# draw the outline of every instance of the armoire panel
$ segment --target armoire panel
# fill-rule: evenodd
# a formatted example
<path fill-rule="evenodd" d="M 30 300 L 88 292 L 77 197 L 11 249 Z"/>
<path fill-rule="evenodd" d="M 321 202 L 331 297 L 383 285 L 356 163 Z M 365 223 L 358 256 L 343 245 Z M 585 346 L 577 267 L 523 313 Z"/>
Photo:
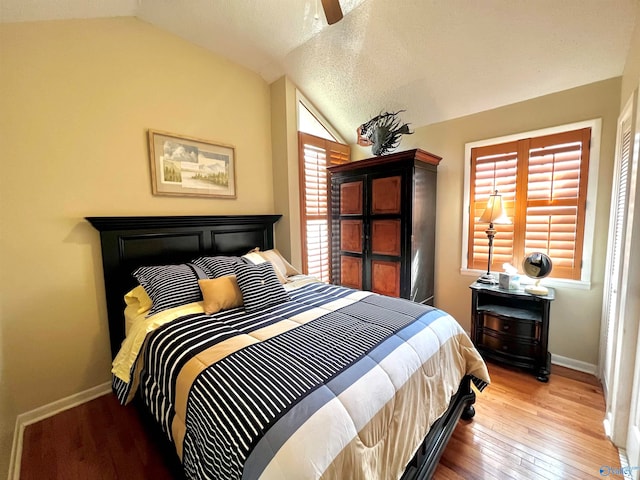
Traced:
<path fill-rule="evenodd" d="M 360 220 L 341 220 L 340 225 L 340 249 L 343 251 L 358 253 L 362 252 L 363 246 L 362 240 L 363 238 L 363 222 Z"/>
<path fill-rule="evenodd" d="M 397 214 L 401 213 L 401 191 L 402 177 L 398 175 L 387 177 L 372 179 L 372 203 L 371 214 Z"/>
<path fill-rule="evenodd" d="M 373 220 L 371 223 L 371 232 L 372 254 L 400 256 L 401 252 L 401 220 Z"/>
<path fill-rule="evenodd" d="M 362 259 L 357 257 L 345 256 L 341 256 L 341 285 L 352 288 L 358 289 L 362 289 L 363 285 L 362 280 Z"/>
<path fill-rule="evenodd" d="M 345 215 L 361 215 L 363 212 L 363 182 L 361 181 L 348 182 L 344 183 L 340 186 L 340 214 Z"/>
<path fill-rule="evenodd" d="M 398 261 L 393 262 L 388 261 L 372 260 L 372 286 L 371 290 L 376 293 L 394 297 L 400 297 L 400 262 Z"/>

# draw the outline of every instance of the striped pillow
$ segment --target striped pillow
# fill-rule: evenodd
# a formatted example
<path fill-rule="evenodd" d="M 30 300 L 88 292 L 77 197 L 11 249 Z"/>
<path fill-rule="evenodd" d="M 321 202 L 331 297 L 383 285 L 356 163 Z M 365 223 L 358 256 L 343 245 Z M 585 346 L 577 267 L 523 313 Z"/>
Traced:
<path fill-rule="evenodd" d="M 198 267 L 186 264 L 173 265 L 145 266 L 137 268 L 132 275 L 137 279 L 152 300 L 152 306 L 147 316 L 149 316 L 170 308 L 202 300 L 202 296 L 198 281 L 199 275 L 205 277 Z"/>
<path fill-rule="evenodd" d="M 240 263 L 244 263 L 240 257 L 230 256 L 208 256 L 206 257 L 200 257 L 190 262 L 200 267 L 207 274 L 209 278 L 217 278 L 225 276 L 234 275 L 234 265 Z"/>
<path fill-rule="evenodd" d="M 234 265 L 234 269 L 238 285 L 242 293 L 244 305 L 246 312 L 250 313 L 285 302 L 290 300 L 289 295 L 279 281 L 272 264 L 267 262 L 256 265 L 242 263 Z"/>

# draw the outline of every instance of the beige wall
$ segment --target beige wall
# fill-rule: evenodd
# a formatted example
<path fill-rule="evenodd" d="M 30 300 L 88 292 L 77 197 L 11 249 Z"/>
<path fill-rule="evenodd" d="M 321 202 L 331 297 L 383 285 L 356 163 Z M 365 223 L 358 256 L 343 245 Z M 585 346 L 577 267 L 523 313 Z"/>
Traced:
<path fill-rule="evenodd" d="M 640 0 L 636 0 L 636 22 L 627 56 L 622 78 L 621 101 L 620 109 L 623 109 L 632 92 L 639 86 L 640 80 Z"/>
<path fill-rule="evenodd" d="M 617 116 L 619 112 L 620 77 L 481 113 L 416 129 L 413 135 L 403 137 L 400 149 L 419 147 L 443 157 L 438 169 L 436 248 L 436 305 L 453 315 L 468 332 L 470 328 L 470 285 L 476 277 L 460 274 L 461 263 L 464 166 L 464 145 L 469 142 L 596 118 L 602 118 L 602 135 L 597 193 L 596 219 L 597 233 L 594 245 L 593 268 L 590 290 L 579 290 L 562 287 L 556 289 L 556 300 L 552 303 L 549 346 L 551 353 L 595 365 L 598 361 L 598 354 L 603 284 Z"/>
<path fill-rule="evenodd" d="M 302 265 L 300 207 L 300 194 L 298 156 L 297 118 L 297 100 L 296 87 L 288 78 L 284 76 L 270 85 L 271 94 L 272 152 L 274 174 L 274 199 L 275 211 L 283 215 L 275 229 L 276 244 L 281 253 L 290 260 L 293 265 L 300 269 Z"/>
<path fill-rule="evenodd" d="M 134 18 L 29 23 L 0 25 L 0 144 L 2 148 L 0 183 L 0 291 L 3 299 L 0 308 L 0 478 L 6 478 L 16 415 L 109 381 L 110 357 L 98 233 L 82 218 L 86 216 L 125 215 L 274 213 L 269 86 L 257 75 Z M 236 145 L 237 200 L 161 197 L 152 195 L 145 133 L 148 127 Z"/>

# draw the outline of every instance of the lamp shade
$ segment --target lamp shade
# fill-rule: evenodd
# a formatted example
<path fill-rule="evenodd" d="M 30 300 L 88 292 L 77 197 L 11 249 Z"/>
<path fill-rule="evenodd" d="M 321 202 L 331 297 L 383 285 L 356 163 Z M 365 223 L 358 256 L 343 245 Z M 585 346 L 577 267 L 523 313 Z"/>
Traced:
<path fill-rule="evenodd" d="M 478 220 L 480 223 L 507 224 L 511 224 L 511 220 L 507 216 L 503 207 L 502 196 L 498 194 L 497 189 L 494 194 L 490 195 L 486 208 Z"/>

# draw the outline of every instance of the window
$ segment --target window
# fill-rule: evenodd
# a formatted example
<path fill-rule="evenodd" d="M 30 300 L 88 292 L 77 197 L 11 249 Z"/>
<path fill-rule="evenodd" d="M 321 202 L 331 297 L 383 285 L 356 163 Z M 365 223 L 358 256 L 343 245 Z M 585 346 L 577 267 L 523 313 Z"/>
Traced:
<path fill-rule="evenodd" d="M 343 164 L 349 162 L 350 150 L 349 146 L 302 132 L 299 132 L 300 188 L 301 195 L 302 253 L 303 271 L 325 282 L 330 282 L 329 234 L 328 191 L 328 176 L 326 168 L 331 165 Z"/>
<path fill-rule="evenodd" d="M 303 132 L 332 141 L 336 141 L 336 137 L 329 131 L 310 109 L 303 101 L 299 101 L 297 113 L 298 117 L 298 131 Z"/>
<path fill-rule="evenodd" d="M 477 222 L 485 207 L 490 194 L 497 190 L 503 197 L 512 225 L 494 225 L 497 232 L 494 242 L 492 270 L 501 271 L 503 263 L 508 262 L 519 268 L 525 255 L 534 251 L 540 251 L 549 255 L 553 262 L 552 277 L 575 280 L 582 279 L 583 249 L 585 241 L 585 217 L 589 171 L 591 127 L 473 147 L 470 152 L 469 203 L 469 223 L 467 253 L 467 268 L 481 270 L 486 269 L 488 257 L 487 225 Z"/>

